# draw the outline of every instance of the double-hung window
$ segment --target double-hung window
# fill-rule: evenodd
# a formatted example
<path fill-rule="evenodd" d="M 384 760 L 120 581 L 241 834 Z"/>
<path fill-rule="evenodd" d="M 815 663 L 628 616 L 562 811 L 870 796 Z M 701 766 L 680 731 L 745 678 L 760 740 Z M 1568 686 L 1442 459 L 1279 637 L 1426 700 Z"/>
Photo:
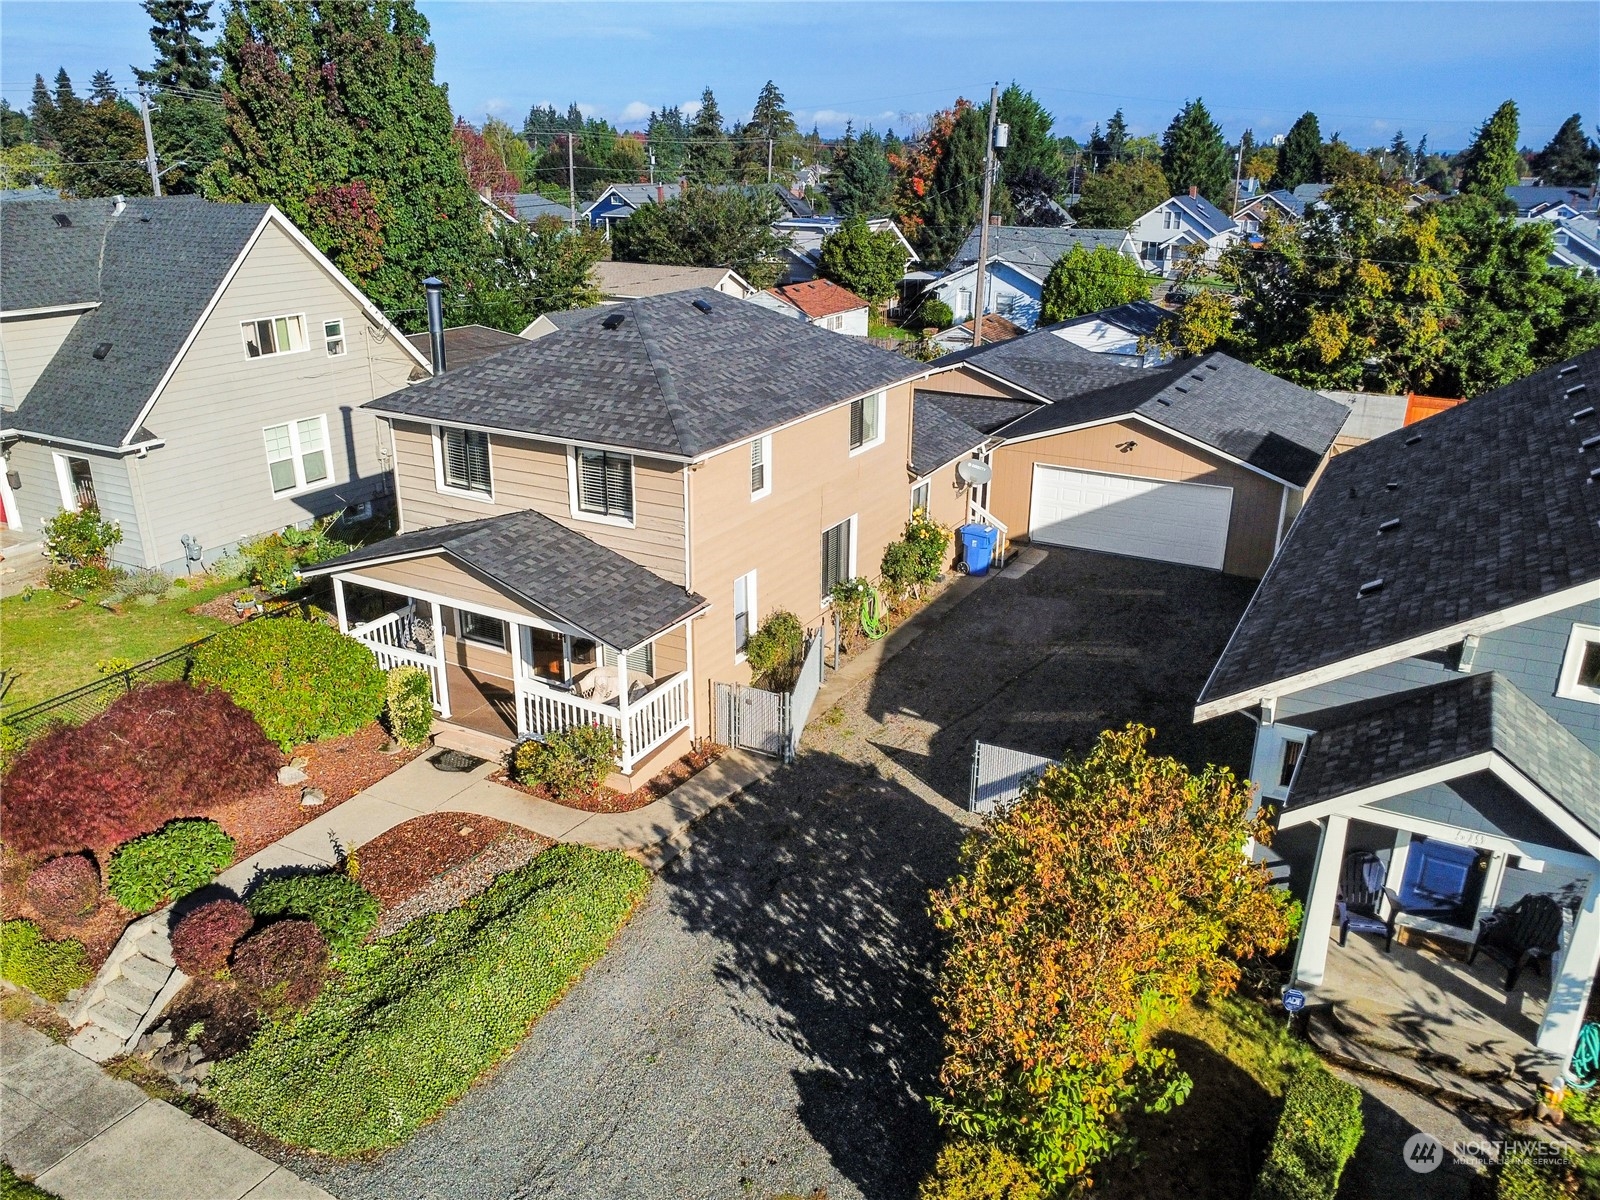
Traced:
<path fill-rule="evenodd" d="M 752 571 L 735 579 L 733 610 L 735 651 L 736 659 L 742 659 L 750 636 L 753 631 L 756 613 L 757 573 Z"/>
<path fill-rule="evenodd" d="M 326 354 L 330 357 L 343 356 L 346 352 L 346 344 L 342 318 L 323 321 L 323 331 Z"/>
<path fill-rule="evenodd" d="M 440 428 L 440 482 L 445 489 L 478 494 L 485 497 L 492 495 L 492 479 L 490 463 L 488 435 L 483 431 L 454 428 Z"/>
<path fill-rule="evenodd" d="M 911 511 L 913 518 L 919 511 L 926 516 L 929 508 L 931 497 L 931 481 L 923 480 L 913 486 L 911 490 Z"/>
<path fill-rule="evenodd" d="M 303 316 L 298 315 L 287 315 L 241 322 L 241 331 L 248 358 L 253 358 L 302 351 L 308 349 Z"/>
<path fill-rule="evenodd" d="M 654 654 L 654 642 L 627 652 L 627 664 L 629 672 L 636 672 L 653 677 L 655 673 Z M 614 669 L 618 660 L 617 651 L 609 646 L 601 646 L 599 655 L 600 667 Z"/>
<path fill-rule="evenodd" d="M 878 392 L 852 401 L 850 408 L 850 449 L 851 453 L 875 446 L 882 439 L 882 416 L 884 393 Z"/>
<path fill-rule="evenodd" d="M 467 610 L 459 610 L 460 632 L 461 639 L 503 650 L 507 648 L 507 625 L 503 620 Z"/>
<path fill-rule="evenodd" d="M 771 490 L 770 460 L 771 456 L 771 438 L 769 434 L 750 442 L 751 500 L 759 499 L 769 494 Z"/>
<path fill-rule="evenodd" d="M 263 430 L 273 495 L 288 495 L 327 481 L 330 476 L 326 417 L 320 416 L 268 427 Z"/>
<path fill-rule="evenodd" d="M 852 564 L 854 533 L 854 517 L 827 529 L 822 536 L 821 557 L 821 592 L 824 599 L 830 597 L 835 586 L 852 578 Z"/>
<path fill-rule="evenodd" d="M 600 450 L 580 448 L 576 452 L 576 490 L 577 508 L 580 513 L 631 521 L 634 516 L 633 464 L 631 456 Z"/>

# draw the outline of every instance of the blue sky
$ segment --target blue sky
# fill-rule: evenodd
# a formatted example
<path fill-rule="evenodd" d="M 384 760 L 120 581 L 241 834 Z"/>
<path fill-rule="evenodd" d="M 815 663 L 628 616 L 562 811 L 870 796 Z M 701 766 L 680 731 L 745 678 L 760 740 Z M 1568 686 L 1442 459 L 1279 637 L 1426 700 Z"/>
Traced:
<path fill-rule="evenodd" d="M 1057 131 L 1080 137 L 1120 105 L 1135 133 L 1158 133 L 1186 98 L 1201 95 L 1232 137 L 1248 125 L 1260 138 L 1283 130 L 1307 107 L 1356 146 L 1383 142 L 1401 128 L 1413 142 L 1425 132 L 1434 148 L 1459 148 L 1500 101 L 1514 97 L 1522 110 L 1523 143 L 1540 147 L 1566 116 L 1580 110 L 1591 130 L 1600 120 L 1600 3 L 929 3 L 574 4 L 421 0 L 438 48 L 438 71 L 458 112 L 480 122 L 487 112 L 519 124 L 532 103 L 579 104 L 586 111 L 631 126 L 664 102 L 692 106 L 710 83 L 726 117 L 744 116 L 766 78 L 776 80 L 802 124 L 836 134 L 847 120 L 905 131 L 923 114 L 1013 79 L 1032 90 L 1056 116 Z M 64 64 L 82 90 L 99 66 L 129 82 L 129 64 L 148 62 L 147 20 L 136 3 L 0 0 L 0 90 L 15 105 L 26 105 L 33 75 Z"/>

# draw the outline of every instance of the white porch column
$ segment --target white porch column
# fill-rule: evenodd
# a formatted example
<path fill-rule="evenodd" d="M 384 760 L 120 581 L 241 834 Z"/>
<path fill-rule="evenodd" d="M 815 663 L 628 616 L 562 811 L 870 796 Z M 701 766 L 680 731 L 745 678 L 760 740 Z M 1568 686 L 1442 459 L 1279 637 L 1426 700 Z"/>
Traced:
<path fill-rule="evenodd" d="M 332 575 L 332 583 L 334 600 L 339 632 L 344 633 L 349 633 L 349 625 L 347 617 L 346 603 L 342 580 L 338 575 Z"/>
<path fill-rule="evenodd" d="M 1491 914 L 1498 901 L 1499 894 L 1503 885 L 1509 859 L 1505 852 L 1492 849 L 1486 871 L 1479 902 L 1474 918 L 1473 931 L 1477 930 L 1483 920 Z"/>
<path fill-rule="evenodd" d="M 440 718 L 447 719 L 451 716 L 448 687 L 447 662 L 443 614 L 443 606 L 437 601 L 429 601 L 430 611 L 434 633 L 434 646 L 438 677 L 438 705 Z"/>
<path fill-rule="evenodd" d="M 1323 982 L 1330 935 L 1343 859 L 1349 817 L 1333 814 L 1324 819 L 1313 876 L 1304 915 L 1304 920 L 1293 975 L 1296 984 L 1314 987 Z"/>
<path fill-rule="evenodd" d="M 1412 835 L 1409 831 L 1401 830 L 1396 833 L 1395 845 L 1391 851 L 1384 887 L 1398 896 L 1403 883 Z M 1386 896 L 1379 906 L 1379 914 L 1388 917 L 1390 906 Z"/>
<path fill-rule="evenodd" d="M 1551 979 L 1550 996 L 1537 1038 L 1538 1047 L 1557 1056 L 1564 1070 L 1576 1046 L 1593 978 L 1600 961 L 1600 869 L 1591 876 L 1582 904 L 1576 916 L 1570 941 L 1560 959 L 1559 973 Z"/>
<path fill-rule="evenodd" d="M 619 649 L 617 653 L 618 701 L 620 732 L 622 746 L 621 769 L 624 774 L 630 773 L 633 766 L 633 749 L 629 726 L 629 698 L 628 655 Z"/>

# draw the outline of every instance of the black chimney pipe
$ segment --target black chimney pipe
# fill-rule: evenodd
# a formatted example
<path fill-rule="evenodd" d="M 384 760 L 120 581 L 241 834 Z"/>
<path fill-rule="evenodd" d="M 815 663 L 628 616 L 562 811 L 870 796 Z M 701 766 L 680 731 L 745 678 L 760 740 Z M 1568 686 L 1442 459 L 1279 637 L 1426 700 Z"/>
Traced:
<path fill-rule="evenodd" d="M 430 276 L 423 281 L 426 294 L 426 303 L 433 373 L 436 377 L 446 372 L 446 359 L 442 305 L 443 282 L 436 277 Z"/>

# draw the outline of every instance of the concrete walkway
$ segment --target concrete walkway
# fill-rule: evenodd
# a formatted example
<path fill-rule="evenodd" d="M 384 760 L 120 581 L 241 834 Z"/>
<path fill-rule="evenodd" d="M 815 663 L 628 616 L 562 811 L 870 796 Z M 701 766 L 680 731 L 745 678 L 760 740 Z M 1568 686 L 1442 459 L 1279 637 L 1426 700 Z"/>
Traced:
<path fill-rule="evenodd" d="M 79 1054 L 24 1025 L 6 1021 L 0 1025 L 0 1058 L 5 1064 L 0 1083 L 0 1152 L 13 1169 L 64 1200 L 333 1200 L 330 1194 L 166 1103 L 151 1098 L 133 1084 L 111 1078 Z"/>

